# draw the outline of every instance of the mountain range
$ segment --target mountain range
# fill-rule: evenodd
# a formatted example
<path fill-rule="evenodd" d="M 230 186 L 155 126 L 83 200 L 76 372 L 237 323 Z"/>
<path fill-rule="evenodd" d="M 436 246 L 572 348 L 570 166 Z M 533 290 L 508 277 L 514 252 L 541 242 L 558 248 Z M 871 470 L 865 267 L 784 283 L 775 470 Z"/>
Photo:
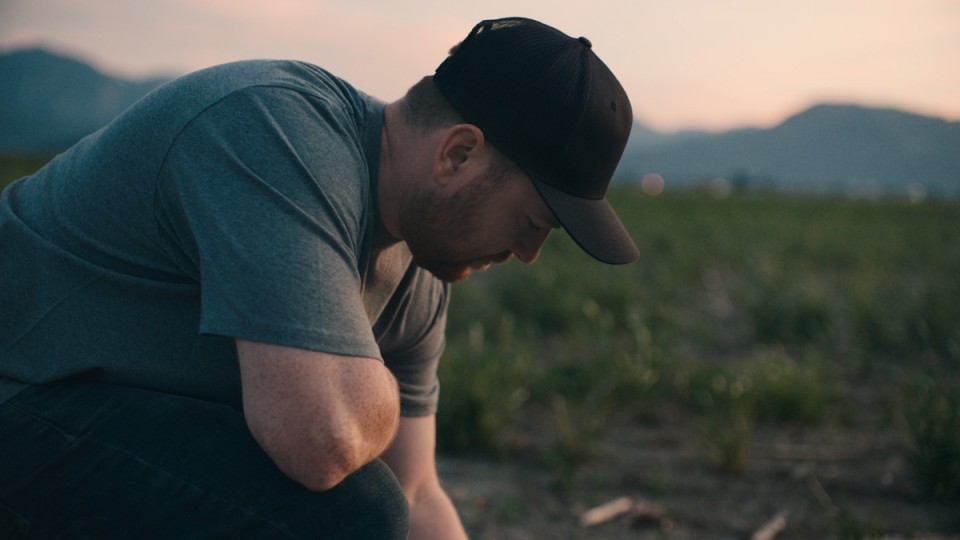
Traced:
<path fill-rule="evenodd" d="M 635 124 L 615 179 L 622 182 L 636 181 L 652 173 L 664 178 L 667 188 L 722 185 L 734 188 L 805 192 L 880 194 L 921 194 L 952 197 L 960 196 L 960 123 L 893 109 L 871 108 L 850 104 L 821 104 L 812 107 L 769 129 L 749 128 L 716 133 L 691 131 L 674 133 L 660 133 L 640 123 Z M 60 151 L 110 121 L 146 93 L 170 79 L 158 78 L 134 81 L 106 75 L 79 60 L 40 49 L 24 49 L 0 53 L 0 153 L 49 153 Z"/>
<path fill-rule="evenodd" d="M 661 135 L 636 124 L 618 172 L 622 177 L 633 178 L 652 172 L 659 174 L 673 185 L 707 185 L 718 180 L 736 187 L 807 192 L 875 194 L 919 194 L 954 197 L 960 195 L 960 122 L 952 122 L 893 109 L 871 108 L 848 104 L 821 104 L 810 108 L 769 129 L 742 129 L 719 133 L 689 132 Z"/>
<path fill-rule="evenodd" d="M 81 138 L 106 124 L 144 95 L 169 79 L 161 78 L 133 81 L 105 75 L 84 62 L 40 49 L 23 49 L 0 54 L 0 151 L 23 153 L 52 153 L 69 147 Z"/>

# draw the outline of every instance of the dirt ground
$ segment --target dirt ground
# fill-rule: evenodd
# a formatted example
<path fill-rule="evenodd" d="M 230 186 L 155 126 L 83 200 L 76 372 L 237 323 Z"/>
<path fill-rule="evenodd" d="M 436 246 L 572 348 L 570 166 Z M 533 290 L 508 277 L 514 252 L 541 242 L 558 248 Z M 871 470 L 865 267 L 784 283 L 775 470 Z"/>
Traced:
<path fill-rule="evenodd" d="M 606 539 L 749 539 L 765 531 L 768 539 L 880 538 L 885 539 L 960 539 L 960 501 L 935 500 L 925 496 L 907 457 L 907 444 L 895 435 L 820 428 L 758 428 L 753 437 L 748 465 L 742 474 L 723 472 L 712 462 L 694 426 L 681 423 L 645 427 L 633 425 L 608 426 L 601 440 L 593 441 L 591 456 L 560 482 L 557 472 L 546 469 L 527 456 L 504 462 L 439 455 L 438 465 L 442 481 L 455 503 L 472 538 L 479 540 Z M 609 503 L 614 515 L 588 526 L 581 521 L 586 512 Z"/>

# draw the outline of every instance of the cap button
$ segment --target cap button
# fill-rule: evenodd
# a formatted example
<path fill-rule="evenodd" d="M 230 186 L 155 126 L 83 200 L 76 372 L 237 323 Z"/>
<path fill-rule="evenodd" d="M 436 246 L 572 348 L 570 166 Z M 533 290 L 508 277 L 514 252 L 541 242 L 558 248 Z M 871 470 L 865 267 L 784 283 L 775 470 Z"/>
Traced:
<path fill-rule="evenodd" d="M 582 36 L 577 39 L 582 43 L 582 44 L 589 48 L 593 47 L 591 41 L 587 38 Z"/>

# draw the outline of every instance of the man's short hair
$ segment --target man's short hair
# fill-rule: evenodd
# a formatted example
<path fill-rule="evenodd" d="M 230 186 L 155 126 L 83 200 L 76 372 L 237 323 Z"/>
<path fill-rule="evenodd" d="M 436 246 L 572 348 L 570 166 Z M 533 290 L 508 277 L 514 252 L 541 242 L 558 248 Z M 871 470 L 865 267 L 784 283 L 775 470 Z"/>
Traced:
<path fill-rule="evenodd" d="M 462 118 L 439 91 L 433 81 L 433 76 L 426 76 L 409 89 L 401 102 L 402 106 L 401 110 L 409 124 L 423 131 L 450 126 L 463 122 Z"/>
<path fill-rule="evenodd" d="M 426 76 L 409 89 L 401 102 L 401 111 L 407 123 L 422 132 L 448 127 L 465 122 L 434 84 L 432 76 Z M 487 141 L 487 143 L 494 152 L 494 156 L 487 177 L 496 185 L 504 179 L 508 173 L 518 168 L 513 162 Z"/>

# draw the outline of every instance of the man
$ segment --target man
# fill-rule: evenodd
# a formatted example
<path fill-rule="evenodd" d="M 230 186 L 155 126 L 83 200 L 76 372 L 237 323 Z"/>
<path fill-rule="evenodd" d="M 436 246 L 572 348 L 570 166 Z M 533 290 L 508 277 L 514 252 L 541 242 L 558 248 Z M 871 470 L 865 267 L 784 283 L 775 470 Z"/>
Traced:
<path fill-rule="evenodd" d="M 0 537 L 403 538 L 447 538 L 466 536 L 453 506 L 439 484 L 434 461 L 437 362 L 441 353 L 450 283 L 511 256 L 533 263 L 550 230 L 562 226 L 588 253 L 607 263 L 625 263 L 637 258 L 636 248 L 603 196 L 633 124 L 630 104 L 619 83 L 583 38 L 574 39 L 536 21 L 515 18 L 481 22 L 442 64 L 398 101 L 385 105 L 317 67 L 297 62 L 243 62 L 204 70 L 167 84 L 36 173 L 9 186 L 0 204 Z"/>

